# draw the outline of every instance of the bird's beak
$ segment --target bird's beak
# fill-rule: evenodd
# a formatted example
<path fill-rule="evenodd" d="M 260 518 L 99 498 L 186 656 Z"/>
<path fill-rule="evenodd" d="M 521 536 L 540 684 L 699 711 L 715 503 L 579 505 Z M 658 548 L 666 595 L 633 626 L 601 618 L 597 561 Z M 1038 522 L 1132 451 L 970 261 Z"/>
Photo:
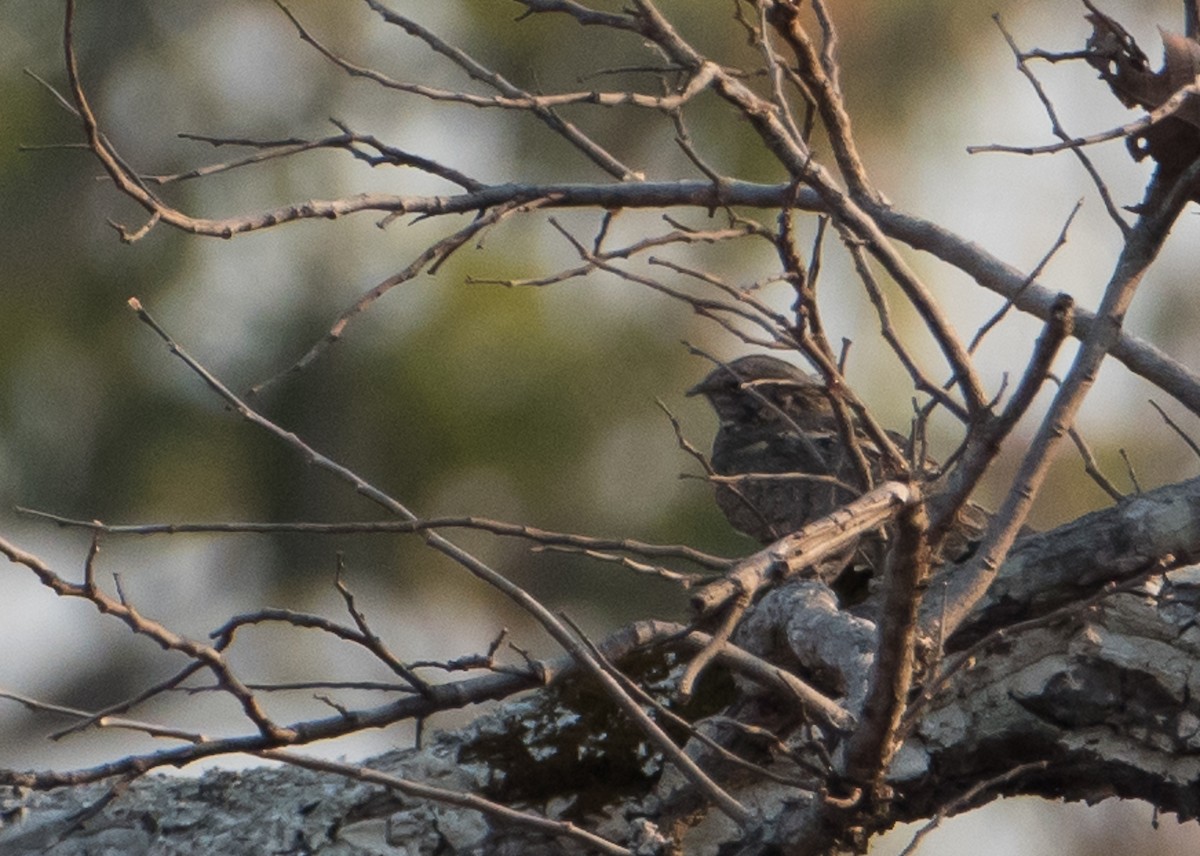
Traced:
<path fill-rule="evenodd" d="M 736 379 L 737 377 L 732 371 L 722 365 L 708 374 L 699 382 L 685 392 L 685 396 L 690 397 L 712 393 L 726 387 L 731 376 Z"/>

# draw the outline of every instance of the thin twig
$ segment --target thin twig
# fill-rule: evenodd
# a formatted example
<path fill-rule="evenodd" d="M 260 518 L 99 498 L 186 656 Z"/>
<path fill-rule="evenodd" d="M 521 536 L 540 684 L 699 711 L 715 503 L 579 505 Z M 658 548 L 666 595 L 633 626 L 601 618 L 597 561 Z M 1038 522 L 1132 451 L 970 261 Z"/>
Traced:
<path fill-rule="evenodd" d="M 928 378 L 920 368 L 892 323 L 887 299 L 871 271 L 865 252 L 858 242 L 847 241 L 846 245 L 851 254 L 858 275 L 878 316 L 882 335 L 908 373 L 917 389 L 924 392 L 964 422 L 969 420 L 969 415 L 960 403 L 949 396 L 946 391 L 953 382 L 940 386 Z"/>
<path fill-rule="evenodd" d="M 634 573 L 664 580 L 675 584 L 686 590 L 712 579 L 713 575 L 705 575 L 682 573 L 666 567 L 637 561 L 629 557 L 595 549 L 566 545 L 550 545 L 546 546 L 534 546 L 530 552 L 548 552 L 576 554 L 601 562 L 618 564 Z"/>
<path fill-rule="evenodd" d="M 1135 494 L 1141 494 L 1142 490 L 1131 460 L 1125 448 L 1121 447 L 1118 452 L 1126 467 L 1126 471 Z"/>
<path fill-rule="evenodd" d="M 792 111 L 783 91 L 784 71 L 780 58 L 772 46 L 768 28 L 768 4 L 762 2 L 759 6 L 759 23 L 757 29 L 757 41 L 763 55 L 772 94 L 772 100 L 778 113 L 796 144 L 807 147 L 806 138 L 796 125 Z"/>
<path fill-rule="evenodd" d="M 581 549 L 618 550 L 650 557 L 680 558 L 714 570 L 727 569 L 736 560 L 713 555 L 686 545 L 653 544 L 632 539 L 614 539 L 545 530 L 532 526 L 473 516 L 456 516 L 425 518 L 411 521 L 393 520 L 328 523 L 302 522 L 259 522 L 165 523 L 114 525 L 94 520 L 76 519 L 18 506 L 16 512 L 50 521 L 62 527 L 90 529 L 116 535 L 143 535 L 195 533 L 297 533 L 321 535 L 417 533 L 429 529 L 473 529 L 503 536 L 522 538 L 547 546 L 567 546 Z"/>
<path fill-rule="evenodd" d="M 1131 228 L 1119 211 L 1105 183 L 1096 168 L 1080 146 L 1071 144 L 1075 138 L 1063 128 L 1054 105 L 1038 79 L 1029 67 L 1012 34 L 1007 30 L 999 13 L 995 13 L 991 16 L 1014 56 L 1018 70 L 1029 82 L 1049 119 L 1052 131 L 1075 155 L 1091 179 L 1110 218 L 1118 228 L 1123 236 L 1128 238 Z"/>
<path fill-rule="evenodd" d="M 128 719 L 95 712 L 91 712 L 68 706 L 49 703 L 0 689 L 0 698 L 9 699 L 37 713 L 47 713 L 85 720 L 88 724 L 103 728 L 123 729 L 139 732 L 151 737 L 179 740 L 191 743 L 200 743 L 205 739 L 202 734 L 142 721 Z"/>
<path fill-rule="evenodd" d="M 743 592 L 733 599 L 726 607 L 726 611 L 709 643 L 692 657 L 680 678 L 678 686 L 679 695 L 685 701 L 691 698 L 697 682 L 707 666 L 715 660 L 720 648 L 727 643 L 751 605 L 752 599 L 749 593 Z"/>
<path fill-rule="evenodd" d="M 1090 448 L 1078 430 L 1073 426 L 1068 433 L 1070 437 L 1080 454 L 1084 462 L 1085 473 L 1115 502 L 1120 502 L 1125 496 L 1104 474 Z"/>
<path fill-rule="evenodd" d="M 877 196 L 871 185 L 855 143 L 849 116 L 840 87 L 835 52 L 837 39 L 836 30 L 823 2 L 815 2 L 813 7 L 816 12 L 824 40 L 823 51 L 819 54 L 800 22 L 798 3 L 771 3 L 769 20 L 791 48 L 797 62 L 799 76 L 816 104 L 817 111 L 828 134 L 836 162 L 853 196 Z"/>
<path fill-rule="evenodd" d="M 1025 282 L 1020 285 L 1013 294 L 1007 296 L 1001 308 L 978 329 L 968 348 L 971 353 L 975 352 L 986 335 L 992 329 L 1006 316 L 1023 292 L 1039 278 L 1054 256 L 1067 242 L 1067 237 L 1070 226 L 1082 207 L 1084 201 L 1081 199 L 1076 202 L 1060 230 L 1056 239 L 1026 278 Z"/>
<path fill-rule="evenodd" d="M 335 588 L 341 596 L 348 612 L 352 617 L 359 632 L 362 644 L 394 673 L 404 679 L 409 685 L 426 698 L 432 698 L 431 686 L 416 674 L 414 670 L 394 655 L 379 636 L 370 627 L 366 617 L 357 606 L 355 596 L 343 579 L 344 567 L 344 559 L 340 554 L 337 559 L 337 572 L 335 576 Z"/>
<path fill-rule="evenodd" d="M 897 856 L 913 856 L 917 848 L 927 835 L 939 827 L 944 820 L 964 809 L 974 805 L 979 796 L 1026 774 L 1046 770 L 1051 762 L 1043 760 L 1018 765 L 1002 773 L 977 783 L 938 809 L 934 816 L 915 833 L 909 843 Z"/>
<path fill-rule="evenodd" d="M 358 298 L 353 305 L 343 311 L 325 334 L 297 361 L 279 373 L 251 387 L 247 394 L 254 396 L 288 376 L 301 372 L 343 336 L 348 325 L 392 289 L 426 272 L 432 274 L 459 249 L 484 231 L 512 215 L 537 209 L 547 200 L 535 200 L 525 204 L 501 205 L 474 220 L 465 227 L 427 247 L 405 268 L 381 281 Z"/>
<path fill-rule="evenodd" d="M 641 179 L 642 175 L 626 166 L 571 122 L 564 119 L 549 106 L 538 103 L 529 93 L 513 84 L 499 73 L 487 68 L 464 51 L 451 45 L 414 20 L 395 12 L 377 0 L 366 0 L 367 4 L 388 23 L 398 26 L 410 35 L 422 40 L 434 51 L 448 58 L 474 79 L 485 83 L 505 97 L 530 100 L 530 112 L 607 173 L 620 180 Z M 709 86 L 703 72 L 695 75 L 679 98 L 681 103 Z M 626 99 L 619 103 L 632 103 Z"/>
<path fill-rule="evenodd" d="M 1021 146 L 994 144 L 967 146 L 967 153 L 991 152 L 1036 155 L 1072 150 L 1113 140 L 1137 136 L 1157 124 L 1179 112 L 1193 96 L 1200 94 L 1200 83 L 1192 83 L 1177 89 L 1171 97 L 1142 117 L 1124 125 L 1086 136 L 1065 138 L 1058 143 L 1035 146 Z"/>
<path fill-rule="evenodd" d="M 947 478 L 942 491 L 931 503 L 931 539 L 936 546 L 952 529 L 958 514 L 1000 450 L 1001 445 L 1025 414 L 1045 382 L 1051 377 L 1050 368 L 1064 340 L 1070 336 L 1074 322 L 1074 301 L 1069 295 L 1063 294 L 1058 298 L 1056 310 L 1044 327 L 1016 390 L 1001 414 L 976 425 L 969 433 L 956 466 Z"/>
<path fill-rule="evenodd" d="M 373 166 L 387 165 L 412 167 L 447 180 L 469 191 L 484 189 L 484 184 L 436 161 L 410 153 L 384 143 L 372 135 L 353 133 L 345 124 L 335 119 L 331 121 L 341 129 L 341 134 L 314 140 L 295 139 L 272 141 L 263 141 L 241 138 L 224 138 L 198 134 L 180 133 L 179 138 L 204 142 L 216 147 L 231 145 L 261 149 L 258 153 L 233 161 L 201 167 L 170 175 L 142 175 L 145 181 L 161 185 L 204 177 L 279 158 L 290 157 L 303 152 L 319 149 L 340 149 Z M 377 155 L 368 154 L 359 147 L 368 146 L 378 151 Z"/>
<path fill-rule="evenodd" d="M 136 634 L 150 639 L 164 649 L 177 652 L 208 669 L 228 694 L 236 700 L 243 713 L 257 730 L 257 737 L 277 742 L 283 742 L 294 738 L 294 732 L 270 719 L 254 694 L 235 674 L 220 649 L 179 635 L 160 623 L 144 616 L 129 603 L 112 597 L 97 586 L 91 578 L 91 569 L 87 570 L 88 577 L 83 584 L 71 583 L 63 578 L 37 557 L 22 550 L 4 539 L 0 539 L 0 552 L 11 561 L 31 570 L 42 585 L 61 597 L 76 598 L 90 602 L 101 613 L 114 616 Z M 97 547 L 93 538 L 87 568 L 91 568 Z"/>
<path fill-rule="evenodd" d="M 1150 398 L 1148 402 L 1158 413 L 1163 420 L 1185 443 L 1197 457 L 1200 457 L 1200 446 L 1178 423 L 1173 420 L 1159 404 Z"/>

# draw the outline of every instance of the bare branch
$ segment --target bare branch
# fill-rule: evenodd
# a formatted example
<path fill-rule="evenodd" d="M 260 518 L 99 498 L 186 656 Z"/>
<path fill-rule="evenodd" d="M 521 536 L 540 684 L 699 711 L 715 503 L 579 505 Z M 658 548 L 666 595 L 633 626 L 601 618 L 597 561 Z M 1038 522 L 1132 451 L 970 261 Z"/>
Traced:
<path fill-rule="evenodd" d="M 1115 502 L 1120 502 L 1125 496 L 1103 473 L 1100 469 L 1097 461 L 1082 436 L 1073 426 L 1068 433 L 1084 461 L 1085 471 L 1102 490 Z"/>
<path fill-rule="evenodd" d="M 914 491 L 911 502 L 897 518 L 898 539 L 887 564 L 884 597 L 879 616 L 879 632 L 868 693 L 863 705 L 861 722 L 848 743 L 845 769 L 851 780 L 868 787 L 870 793 L 878 794 L 883 785 L 883 777 L 900 744 L 896 737 L 912 686 L 918 630 L 918 608 L 932 559 L 927 533 L 929 521 L 919 493 Z"/>
<path fill-rule="evenodd" d="M 965 619 L 973 606 L 985 593 L 1012 544 L 1047 473 L 1054 454 L 1098 372 L 1100 364 L 1119 337 L 1122 320 L 1145 271 L 1157 255 L 1171 227 L 1181 211 L 1200 172 L 1200 158 L 1167 186 L 1155 179 L 1148 188 L 1142 214 L 1131 231 L 1097 312 L 1097 321 L 1087 335 L 1021 465 L 1013 485 L 989 527 L 988 533 L 975 558 L 955 579 L 955 592 L 950 598 L 942 635 L 947 636 Z"/>
<path fill-rule="evenodd" d="M 1160 405 L 1151 398 L 1148 403 L 1155 409 L 1166 424 L 1178 435 L 1197 457 L 1200 457 L 1200 445 L 1170 417 Z"/>
<path fill-rule="evenodd" d="M 853 199 L 841 190 L 826 170 L 813 162 L 807 150 L 798 146 L 770 105 L 732 75 L 720 69 L 713 79 L 716 93 L 738 108 L 771 151 L 797 182 L 807 184 L 817 192 L 827 210 L 841 220 L 868 248 L 903 290 L 936 340 L 962 387 L 969 412 L 973 414 L 986 406 L 986 395 L 965 347 L 925 286 L 897 252 L 858 199 Z M 638 8 L 645 23 L 645 31 L 676 63 L 695 71 L 711 63 L 680 37 L 678 33 L 648 1 L 638 0 Z"/>
<path fill-rule="evenodd" d="M 853 196 L 877 197 L 856 148 L 850 120 L 840 88 L 836 59 L 836 31 L 823 1 L 813 3 L 824 38 L 823 52 L 819 55 L 799 20 L 800 4 L 789 0 L 778 0 L 769 4 L 768 19 L 791 47 L 798 64 L 798 73 L 815 102 L 818 113 L 829 135 L 835 158 Z"/>
<path fill-rule="evenodd" d="M 746 809 L 714 783 L 641 709 L 600 666 L 576 637 L 543 605 L 529 593 L 471 554 L 451 542 L 435 530 L 425 530 L 421 535 L 428 546 L 446 556 L 475 576 L 508 597 L 538 621 L 553 639 L 577 659 L 584 668 L 597 678 L 616 704 L 635 722 L 670 760 L 732 819 L 743 824 L 750 818 Z M 294 434 L 281 428 L 249 407 L 202 366 L 188 355 L 142 307 L 136 299 L 130 299 L 130 305 L 140 319 L 156 333 L 180 359 L 245 420 L 263 429 L 300 453 L 309 462 L 329 472 L 350 485 L 359 493 L 402 519 L 411 521 L 418 519 L 406 506 L 370 484 L 356 474 L 313 449 Z"/>
<path fill-rule="evenodd" d="M 238 703 L 244 714 L 258 730 L 258 736 L 276 742 L 292 739 L 295 735 L 291 729 L 279 726 L 269 718 L 252 691 L 237 677 L 218 648 L 176 634 L 160 623 L 145 617 L 130 604 L 108 595 L 90 580 L 81 585 L 67 582 L 36 556 L 20 549 L 7 540 L 0 538 L 0 550 L 12 563 L 22 565 L 32 571 L 42 585 L 61 597 L 76 598 L 88 601 L 101 613 L 114 616 L 134 633 L 149 638 L 166 650 L 176 651 L 211 671 L 217 681 Z M 89 555 L 89 567 L 95 555 L 96 544 L 95 539 Z"/>
<path fill-rule="evenodd" d="M 1113 201 L 1107 186 L 1090 160 L 1082 150 L 1082 146 L 1074 143 L 1074 138 L 1063 129 L 1053 104 L 1041 84 L 1028 65 L 1014 38 L 1005 27 L 999 13 L 994 13 L 993 19 L 1000 30 L 1016 60 L 1018 70 L 1029 81 L 1051 122 L 1052 132 L 1064 142 L 1064 146 L 1074 153 L 1092 180 L 1110 218 L 1127 238 L 1130 233 L 1130 227 Z"/>
<path fill-rule="evenodd" d="M 82 90 L 68 26 L 65 31 L 72 98 L 88 109 L 78 109 L 91 148 L 121 191 L 142 205 L 151 215 L 147 225 L 135 231 L 120 230 L 127 239 L 135 239 L 159 222 L 191 233 L 225 238 L 298 220 L 336 217 L 363 211 L 434 215 L 480 211 L 506 203 L 525 203 L 543 199 L 546 206 L 602 208 L 692 206 L 708 209 L 728 205 L 777 208 L 789 205 L 805 210 L 829 211 L 856 225 L 865 211 L 887 235 L 933 253 L 974 277 L 979 283 L 1008 297 L 1021 292 L 1014 305 L 1045 319 L 1050 316 L 1053 296 L 1036 284 L 1023 287 L 1026 278 L 973 244 L 931 224 L 863 197 L 861 213 L 838 202 L 829 184 L 801 152 L 784 152 L 787 162 L 802 174 L 820 179 L 815 189 L 783 185 L 761 185 L 733 180 L 716 185 L 711 182 L 627 182 L 611 185 L 495 185 L 479 191 L 448 197 L 400 196 L 368 193 L 332 200 L 312 200 L 253 214 L 214 220 L 192 217 L 158 200 L 114 151 L 100 131 Z M 1123 335 L 1111 350 L 1115 357 L 1200 414 L 1200 377 L 1138 338 Z M 583 24 L 599 24 L 634 31 L 644 26 L 631 17 L 594 12 L 577 3 L 556 2 L 525 2 L 530 11 L 567 13 Z M 724 95 L 753 109 L 760 103 L 732 77 L 716 77 L 713 84 L 724 86 Z M 906 287 L 911 285 L 902 266 L 884 252 L 886 268 Z M 1078 333 L 1085 336 L 1092 322 L 1092 314 L 1080 309 L 1077 320 Z M 695 66 L 701 58 L 684 50 L 680 68 Z M 876 240 L 867 241 L 872 253 L 882 252 Z M 783 128 L 773 129 L 767 116 L 763 128 L 773 134 Z M 939 336 L 943 349 L 958 350 Z M 975 401 L 986 401 L 980 391 Z"/>
<path fill-rule="evenodd" d="M 919 250 L 923 250 L 965 272 L 979 284 L 1014 301 L 1015 307 L 1045 321 L 1052 317 L 1057 293 L 1035 282 L 1030 283 L 1026 273 L 1005 263 L 976 244 L 954 235 L 938 225 L 890 207 L 880 206 L 871 208 L 871 213 L 889 235 Z M 1193 413 L 1200 414 L 1200 375 L 1152 345 L 1122 332 L 1111 348 L 1111 354 L 1129 368 L 1184 404 Z M 1096 320 L 1095 313 L 1080 308 L 1075 311 L 1075 336 L 1082 339 L 1090 335 Z"/>
<path fill-rule="evenodd" d="M 903 508 L 913 501 L 914 494 L 911 486 L 896 482 L 885 482 L 827 517 L 823 517 L 739 562 L 723 579 L 702 588 L 691 599 L 692 609 L 700 615 L 709 615 L 743 594 L 755 596 L 766 586 L 801 574 L 826 556 L 835 554 L 862 535 L 895 518 Z"/>
<path fill-rule="evenodd" d="M 1071 225 L 1084 203 L 1079 199 L 1068 215 L 1055 241 L 1031 271 L 1022 285 L 1017 289 L 1016 293 L 1007 297 L 1002 307 L 978 329 L 969 346 L 969 352 L 974 353 L 983 339 L 1008 313 L 1021 293 L 1039 278 L 1054 256 L 1067 242 L 1067 236 Z"/>
<path fill-rule="evenodd" d="M 1074 324 L 1073 301 L 1067 294 L 1059 297 L 1056 311 L 1038 339 L 1025 372 L 1011 400 L 1000 415 L 985 422 L 969 435 L 957 467 L 947 479 L 944 491 L 931 504 L 932 523 L 930 527 L 934 544 L 950 529 L 956 516 L 999 451 L 1002 443 L 1026 412 L 1049 375 L 1051 366 L 1063 342 L 1071 333 Z"/>
<path fill-rule="evenodd" d="M 17 506 L 16 512 L 51 521 L 63 527 L 92 529 L 115 535 L 141 535 L 199 533 L 298 533 L 324 535 L 416 533 L 428 529 L 473 529 L 499 535 L 527 539 L 546 546 L 565 546 L 592 550 L 618 550 L 645 556 L 679 558 L 716 570 L 726 569 L 734 560 L 713 555 L 685 545 L 668 545 L 652 544 L 634 539 L 614 539 L 551 531 L 524 524 L 512 523 L 475 516 L 456 516 L 425 518 L 410 521 L 394 520 L 327 523 L 305 522 L 248 522 L 113 524 L 71 518 Z"/>
<path fill-rule="evenodd" d="M 247 393 L 254 396 L 288 376 L 302 371 L 342 337 L 348 325 L 392 289 L 426 272 L 431 274 L 461 247 L 482 232 L 514 214 L 535 209 L 541 206 L 543 200 L 535 200 L 521 205 L 500 205 L 456 232 L 430 245 L 402 270 L 388 277 L 363 294 L 354 304 L 343 312 L 322 338 L 315 343 L 301 358 L 278 374 L 253 386 Z"/>

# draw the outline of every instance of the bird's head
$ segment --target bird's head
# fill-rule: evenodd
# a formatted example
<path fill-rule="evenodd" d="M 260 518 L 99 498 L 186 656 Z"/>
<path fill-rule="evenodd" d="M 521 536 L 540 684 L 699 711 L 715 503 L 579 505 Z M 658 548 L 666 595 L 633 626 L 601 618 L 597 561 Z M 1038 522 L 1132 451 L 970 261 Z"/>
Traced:
<path fill-rule="evenodd" d="M 818 379 L 782 360 L 768 355 L 756 354 L 742 357 L 718 366 L 686 393 L 690 396 L 705 395 L 723 425 L 779 424 L 793 421 L 801 429 L 824 426 L 833 413 L 828 394 Z"/>

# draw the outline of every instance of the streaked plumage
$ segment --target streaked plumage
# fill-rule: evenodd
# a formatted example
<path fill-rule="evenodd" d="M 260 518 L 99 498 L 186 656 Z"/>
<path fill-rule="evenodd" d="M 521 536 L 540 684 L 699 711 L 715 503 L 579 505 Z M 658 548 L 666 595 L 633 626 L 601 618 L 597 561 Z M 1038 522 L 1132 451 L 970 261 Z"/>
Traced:
<path fill-rule="evenodd" d="M 769 543 L 848 503 L 867 489 L 840 430 L 827 391 L 817 378 L 772 355 L 749 355 L 717 367 L 687 393 L 706 396 L 720 420 L 710 461 L 715 472 L 722 476 L 743 476 L 735 481 L 715 485 L 716 503 L 733 527 L 763 543 Z M 961 557 L 988 522 L 985 510 L 970 504 L 960 514 L 959 525 L 947 537 L 939 553 L 952 561 Z M 894 477 L 875 444 L 856 427 L 855 438 L 870 468 L 872 483 Z M 878 566 L 882 560 L 884 532 L 861 543 L 855 564 Z M 855 556 L 854 550 L 823 564 L 820 574 L 828 579 L 843 569 Z M 907 445 L 906 437 L 888 432 L 902 449 Z M 927 460 L 927 470 L 936 466 Z"/>

